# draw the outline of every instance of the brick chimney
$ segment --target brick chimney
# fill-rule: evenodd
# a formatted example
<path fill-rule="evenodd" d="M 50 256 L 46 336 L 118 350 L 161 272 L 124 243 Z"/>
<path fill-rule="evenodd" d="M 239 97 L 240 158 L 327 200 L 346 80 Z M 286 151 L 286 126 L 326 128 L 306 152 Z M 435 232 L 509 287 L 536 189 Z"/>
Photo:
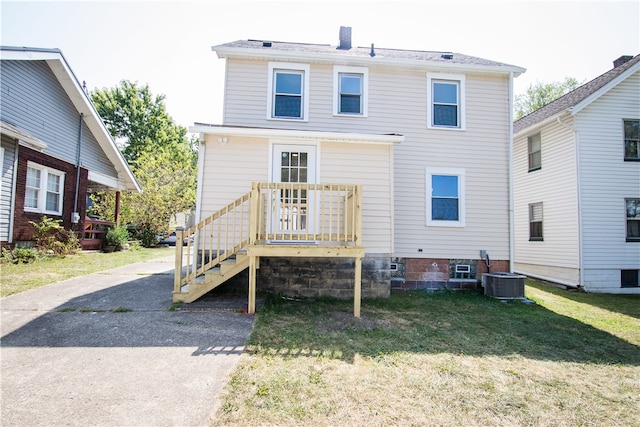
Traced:
<path fill-rule="evenodd" d="M 628 55 L 624 55 L 613 61 L 614 68 L 616 68 L 634 58 L 633 57 L 633 56 Z"/>
<path fill-rule="evenodd" d="M 339 39 L 340 45 L 339 43 L 338 49 L 344 50 L 348 50 L 352 48 L 351 39 L 351 27 L 347 27 L 341 26 L 340 28 Z"/>

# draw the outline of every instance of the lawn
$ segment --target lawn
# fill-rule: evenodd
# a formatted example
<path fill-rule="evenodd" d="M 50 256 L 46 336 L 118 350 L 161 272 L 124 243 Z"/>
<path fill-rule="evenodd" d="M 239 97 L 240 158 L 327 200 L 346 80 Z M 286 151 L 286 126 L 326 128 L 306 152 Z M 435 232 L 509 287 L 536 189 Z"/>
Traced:
<path fill-rule="evenodd" d="M 259 311 L 247 352 L 230 378 L 213 419 L 213 425 L 315 425 L 375 426 L 392 425 L 490 426 L 513 425 L 558 426 L 638 426 L 640 409 L 640 296 L 596 295 L 565 291 L 540 283 L 529 281 L 526 290 L 527 297 L 537 303 L 527 304 L 519 301 L 503 302 L 472 292 L 393 292 L 389 300 L 363 300 L 361 320 L 351 316 L 352 302 L 326 299 L 293 301 L 271 297 Z"/>
<path fill-rule="evenodd" d="M 49 258 L 40 258 L 35 262 L 27 264 L 19 264 L 1 263 L 2 280 L 0 290 L 0 296 L 2 297 L 52 283 L 83 275 L 105 270 L 137 262 L 145 261 L 165 255 L 169 256 L 174 254 L 174 248 L 155 248 L 151 249 L 138 247 L 132 250 L 109 253 L 96 252 L 92 251 L 82 252 L 62 258 L 53 257 Z"/>

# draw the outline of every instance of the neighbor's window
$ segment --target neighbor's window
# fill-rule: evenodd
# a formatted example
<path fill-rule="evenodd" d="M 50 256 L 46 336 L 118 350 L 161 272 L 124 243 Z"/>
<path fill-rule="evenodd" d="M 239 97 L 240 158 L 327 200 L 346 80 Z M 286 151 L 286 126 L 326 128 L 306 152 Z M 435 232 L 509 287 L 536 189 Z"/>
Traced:
<path fill-rule="evenodd" d="M 528 158 L 529 172 L 541 169 L 541 136 L 538 132 L 538 134 L 528 137 Z"/>
<path fill-rule="evenodd" d="M 367 116 L 367 110 L 368 74 L 368 68 L 358 67 L 334 66 L 334 114 L 341 115 Z"/>
<path fill-rule="evenodd" d="M 464 129 L 464 92 L 465 80 L 463 75 L 431 74 L 428 77 L 428 90 L 427 92 L 429 117 L 428 122 L 428 127 L 459 129 Z"/>
<path fill-rule="evenodd" d="M 426 221 L 428 226 L 464 226 L 464 170 L 460 169 L 451 169 L 429 168 L 426 173 L 427 195 L 427 216 Z"/>
<path fill-rule="evenodd" d="M 626 241 L 631 242 L 640 242 L 640 199 L 625 199 L 626 209 L 626 220 L 627 226 L 626 237 Z"/>
<path fill-rule="evenodd" d="M 60 171 L 42 166 L 28 161 L 26 182 L 25 203 L 25 211 L 62 215 L 64 181 L 64 173 Z"/>
<path fill-rule="evenodd" d="M 268 105 L 269 111 L 268 118 L 282 119 L 303 120 L 307 120 L 308 104 L 308 81 L 309 67 L 305 65 L 295 64 L 269 63 L 269 70 L 270 75 L 269 84 L 269 98 Z"/>
<path fill-rule="evenodd" d="M 640 120 L 624 120 L 624 140 L 625 148 L 624 161 L 640 161 Z"/>
<path fill-rule="evenodd" d="M 529 205 L 529 241 L 543 241 L 543 203 L 535 203 Z"/>
<path fill-rule="evenodd" d="M 636 287 L 640 286 L 640 270 L 635 269 L 633 270 L 621 270 L 621 287 Z"/>

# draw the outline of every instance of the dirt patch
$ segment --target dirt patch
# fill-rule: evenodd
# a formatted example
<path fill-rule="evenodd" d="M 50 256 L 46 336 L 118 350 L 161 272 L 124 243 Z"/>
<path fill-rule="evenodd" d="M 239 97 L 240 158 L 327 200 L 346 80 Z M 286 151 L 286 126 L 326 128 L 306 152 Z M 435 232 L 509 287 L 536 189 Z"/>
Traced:
<path fill-rule="evenodd" d="M 377 327 L 375 320 L 363 315 L 359 318 L 355 317 L 352 313 L 333 311 L 329 315 L 329 317 L 318 325 L 318 330 L 322 332 L 343 331 L 347 330 L 354 331 L 371 331 Z"/>

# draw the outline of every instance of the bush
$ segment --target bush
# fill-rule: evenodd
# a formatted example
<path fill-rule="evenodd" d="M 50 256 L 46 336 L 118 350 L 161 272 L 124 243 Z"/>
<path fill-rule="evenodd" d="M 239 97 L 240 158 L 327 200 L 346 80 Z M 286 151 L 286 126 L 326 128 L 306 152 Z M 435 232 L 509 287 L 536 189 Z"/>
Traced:
<path fill-rule="evenodd" d="M 148 224 L 143 224 L 137 228 L 134 238 L 137 240 L 139 240 L 142 246 L 147 248 L 154 247 L 158 244 L 158 230 L 154 225 Z"/>
<path fill-rule="evenodd" d="M 37 250 L 44 254 L 51 255 L 63 256 L 76 253 L 81 247 L 77 234 L 73 231 L 64 229 L 61 224 L 61 220 L 55 220 L 44 215 L 39 223 L 29 221 L 36 229 L 35 237 Z"/>
<path fill-rule="evenodd" d="M 105 246 L 114 246 L 116 250 L 121 250 L 123 246 L 127 243 L 129 239 L 129 235 L 125 226 L 120 226 L 110 227 L 105 236 L 104 243 Z"/>
<path fill-rule="evenodd" d="M 15 264 L 26 263 L 30 263 L 38 259 L 39 252 L 34 248 L 15 248 L 11 250 L 2 247 L 2 260 L 8 262 Z"/>

